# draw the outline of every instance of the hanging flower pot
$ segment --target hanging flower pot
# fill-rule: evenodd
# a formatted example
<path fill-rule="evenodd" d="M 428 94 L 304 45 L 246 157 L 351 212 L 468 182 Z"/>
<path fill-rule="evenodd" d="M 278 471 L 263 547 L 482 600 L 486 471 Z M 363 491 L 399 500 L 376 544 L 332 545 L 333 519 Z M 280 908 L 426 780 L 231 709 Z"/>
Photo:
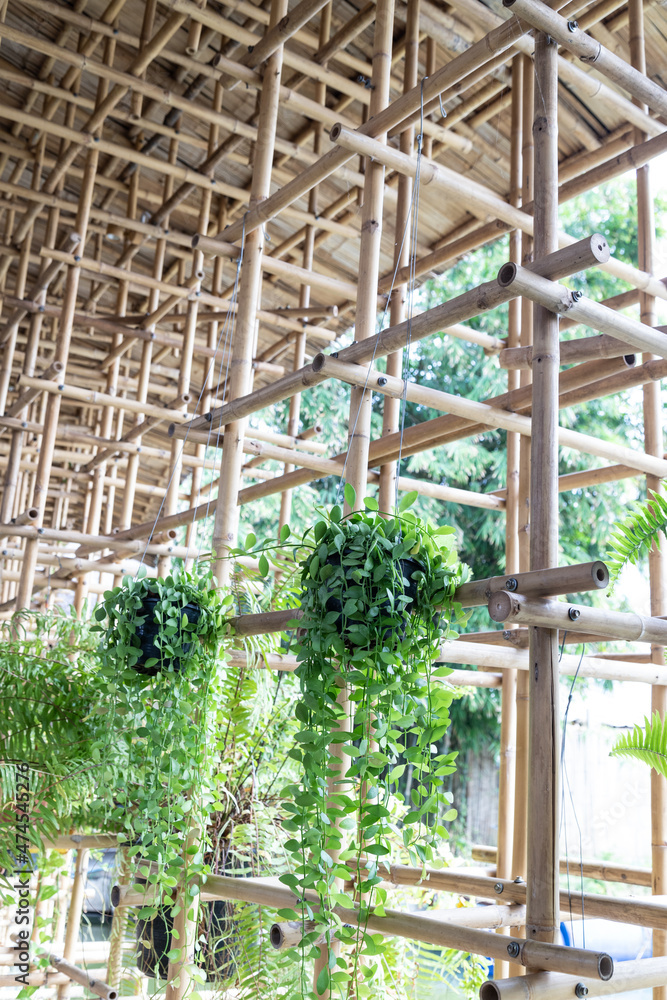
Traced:
<path fill-rule="evenodd" d="M 141 652 L 139 659 L 131 665 L 137 672 L 153 676 L 157 675 L 165 664 L 177 671 L 181 669 L 182 660 L 191 654 L 193 643 L 189 641 L 183 641 L 183 637 L 186 633 L 183 627 L 183 615 L 189 623 L 195 626 L 199 621 L 202 611 L 198 604 L 190 602 L 183 606 L 173 605 L 179 616 L 179 637 L 182 656 L 170 655 L 161 643 L 159 638 L 163 632 L 164 625 L 156 616 L 156 608 L 162 600 L 157 594 L 144 597 L 138 614 L 143 616 L 143 621 L 136 626 L 136 636 Z M 148 661 L 157 661 L 148 666 Z"/>
<path fill-rule="evenodd" d="M 396 606 L 393 595 L 387 594 L 386 579 L 384 588 L 379 582 L 371 582 L 368 597 L 372 608 L 377 609 L 378 616 L 392 618 L 392 623 L 384 633 L 385 639 L 390 631 L 396 630 L 403 635 L 404 625 L 412 611 L 419 587 L 419 577 L 415 574 L 424 573 L 424 565 L 415 558 L 408 557 L 392 561 L 390 553 L 385 553 L 388 575 L 392 577 L 396 595 L 404 596 L 409 599 Z M 355 631 L 353 622 L 349 628 L 344 611 L 348 589 L 345 572 L 330 578 L 331 594 L 326 600 L 325 608 L 327 612 L 338 612 L 338 617 L 333 623 L 335 629 L 350 638 Z M 338 568 L 351 554 L 347 547 L 340 553 L 333 553 L 327 557 L 326 564 Z M 359 606 L 356 611 L 349 609 L 352 615 L 358 618 Z"/>

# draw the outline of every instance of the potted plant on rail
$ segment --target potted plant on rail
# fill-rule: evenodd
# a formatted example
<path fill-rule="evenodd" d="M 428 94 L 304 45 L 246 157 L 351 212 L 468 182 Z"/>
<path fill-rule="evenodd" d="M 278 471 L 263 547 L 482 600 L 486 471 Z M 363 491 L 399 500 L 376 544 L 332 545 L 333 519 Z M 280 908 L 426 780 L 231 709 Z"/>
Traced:
<path fill-rule="evenodd" d="M 388 857 L 398 834 L 412 864 L 432 864 L 447 833 L 443 823 L 456 814 L 442 789 L 442 778 L 453 771 L 455 754 L 441 754 L 434 750 L 447 729 L 452 692 L 437 682 L 450 671 L 436 666 L 441 641 L 453 635 L 452 625 L 464 619 L 452 596 L 464 573 L 454 548 L 454 528 L 431 528 L 408 510 L 418 494 L 405 496 L 396 515 L 381 514 L 375 499 L 364 500 L 364 509 L 343 517 L 337 505 L 315 523 L 302 542 L 307 551 L 299 566 L 302 592 L 297 649 L 300 698 L 295 711 L 301 727 L 290 755 L 300 764 L 303 778 L 286 789 L 284 828 L 292 835 L 286 846 L 292 858 L 292 871 L 280 879 L 296 893 L 295 909 L 279 911 L 284 920 L 315 921 L 291 956 L 302 962 L 319 954 L 322 939 L 328 947 L 328 962 L 318 975 L 317 993 L 334 988 L 342 995 L 367 996 L 373 968 L 359 957 L 381 953 L 381 939 L 366 932 L 365 922 L 371 906 L 380 911 L 385 899 L 377 866 Z M 415 778 L 408 802 L 403 802 L 396 784 L 408 764 L 413 766 Z M 353 946 L 348 957 L 335 955 L 334 940 Z M 344 490 L 348 507 L 355 508 L 355 493 L 348 484 Z M 355 880 L 355 893 L 343 889 L 346 880 Z M 357 909 L 349 924 L 340 914 Z M 301 989 L 310 996 L 310 987 L 303 980 Z"/>

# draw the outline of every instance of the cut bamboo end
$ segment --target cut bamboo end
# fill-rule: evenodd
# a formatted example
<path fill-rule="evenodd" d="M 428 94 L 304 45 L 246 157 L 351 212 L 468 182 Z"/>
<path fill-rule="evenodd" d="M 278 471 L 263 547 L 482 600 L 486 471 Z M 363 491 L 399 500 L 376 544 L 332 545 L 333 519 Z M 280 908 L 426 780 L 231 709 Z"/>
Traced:
<path fill-rule="evenodd" d="M 12 519 L 11 524 L 18 526 L 32 524 L 38 519 L 39 513 L 38 508 L 32 507 L 26 510 L 16 517 Z"/>

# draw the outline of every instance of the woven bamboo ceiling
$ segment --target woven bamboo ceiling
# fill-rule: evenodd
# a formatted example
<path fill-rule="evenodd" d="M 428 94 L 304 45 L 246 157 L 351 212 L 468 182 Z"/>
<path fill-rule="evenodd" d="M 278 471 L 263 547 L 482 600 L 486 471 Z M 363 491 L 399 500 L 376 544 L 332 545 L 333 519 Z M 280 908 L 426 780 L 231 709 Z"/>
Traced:
<path fill-rule="evenodd" d="M 234 297 L 237 259 L 244 245 L 238 227 L 246 213 L 258 138 L 258 112 L 265 63 L 260 42 L 270 27 L 270 3 L 171 0 L 167 2 L 6 0 L 0 29 L 3 96 L 0 111 L 0 286 L 3 290 L 3 320 L 5 413 L 15 417 L 30 387 L 26 377 L 58 378 L 51 365 L 67 284 L 67 263 L 81 263 L 66 383 L 84 391 L 112 392 L 148 404 L 125 412 L 125 432 L 141 411 L 155 423 L 145 428 L 133 520 L 152 516 L 161 503 L 170 466 L 167 427 L 173 411 L 183 412 L 183 357 L 187 302 L 197 295 L 199 306 L 188 392 L 191 414 L 220 337 L 220 324 L 211 333 L 213 314 L 223 320 Z M 354 324 L 364 161 L 357 155 L 318 185 L 316 197 L 304 195 L 267 223 L 255 361 L 255 388 L 273 381 L 292 367 L 292 342 L 305 321 L 298 312 L 307 226 L 315 226 L 306 357 L 316 354 Z M 354 129 L 368 118 L 375 7 L 336 0 L 327 8 L 312 2 L 312 14 L 297 31 L 283 24 L 285 41 L 271 191 L 284 186 L 332 147 L 328 132 L 337 121 Z M 516 31 L 518 48 L 506 49 L 478 75 L 424 106 L 423 151 L 468 183 L 473 181 L 505 202 L 510 200 L 511 58 L 518 51 L 530 54 L 534 42 L 526 29 Z M 564 51 L 559 56 L 561 184 L 630 147 L 634 141 L 628 101 L 607 81 L 600 95 L 597 75 Z M 469 209 L 464 195 L 429 188 L 427 175 L 420 187 L 416 280 L 444 271 L 458 256 L 510 229 L 491 210 Z M 59 527 L 82 525 L 91 457 L 108 431 L 92 398 L 63 397 L 45 524 L 60 516 Z M 478 0 L 420 0 L 418 81 L 431 75 L 514 14 Z M 628 11 L 615 0 L 570 4 L 559 12 L 575 11 L 581 28 L 629 62 Z M 667 7 L 649 2 L 645 4 L 647 75 L 664 87 Z M 386 170 L 379 292 L 389 291 L 394 262 L 397 174 Z M 394 20 L 390 102 L 403 92 L 407 6 L 398 0 Z M 221 236 L 235 223 L 233 246 L 220 257 L 192 255 L 193 235 Z M 82 186 L 94 184 L 85 247 L 77 242 L 76 221 Z M 41 442 L 28 434 L 20 460 L 34 464 Z M 100 155 L 94 178 L 86 177 L 87 152 L 95 145 Z M 116 490 L 108 525 L 119 524 L 122 497 Z M 43 418 L 33 392 L 28 431 Z M 153 344 L 149 371 L 141 364 L 148 340 Z M 114 358 L 121 358 L 115 386 L 108 381 Z M 156 409 L 167 407 L 167 420 L 156 424 Z M 229 343 L 216 356 L 224 366 Z M 665 129 L 654 117 L 652 136 Z M 207 406 L 222 402 L 214 389 Z M 111 436 L 121 438 L 124 428 L 114 425 Z M 116 460 L 128 462 L 128 448 Z"/>

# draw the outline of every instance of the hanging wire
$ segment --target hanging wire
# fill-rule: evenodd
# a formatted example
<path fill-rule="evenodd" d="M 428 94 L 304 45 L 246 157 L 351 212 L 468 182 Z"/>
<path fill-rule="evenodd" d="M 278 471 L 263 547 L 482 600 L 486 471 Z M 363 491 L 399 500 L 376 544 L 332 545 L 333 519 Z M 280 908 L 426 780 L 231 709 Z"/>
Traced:
<path fill-rule="evenodd" d="M 561 826 L 565 846 L 567 887 L 571 934 L 574 942 L 574 922 L 570 881 L 570 870 L 567 834 L 567 821 L 565 815 L 565 785 L 567 785 L 568 793 L 573 814 L 578 833 L 579 845 L 580 890 L 581 906 L 582 947 L 586 948 L 585 937 L 585 921 L 583 879 L 583 854 L 582 833 L 565 763 L 565 750 L 568 716 L 575 685 L 578 678 L 585 651 L 584 642 L 578 664 L 570 686 L 563 718 L 560 757 L 560 766 L 562 778 L 561 797 Z M 562 659 L 567 631 L 564 631 L 559 657 L 559 664 Z"/>
<path fill-rule="evenodd" d="M 233 307 L 235 303 L 239 281 L 239 276 L 244 254 L 245 238 L 245 217 L 244 215 L 241 249 L 238 259 L 232 299 L 219 335 L 214 355 L 204 378 L 195 409 L 195 413 L 202 400 L 210 374 L 215 365 L 223 337 L 225 335 L 225 347 L 228 351 L 227 366 L 225 377 L 225 388 L 230 364 L 229 349 L 228 345 L 231 341 L 231 333 L 234 327 L 234 320 L 229 318 L 234 316 Z M 187 426 L 186 434 L 171 472 L 163 498 L 160 505 L 135 575 L 136 580 L 146 557 L 148 548 L 155 532 L 158 521 L 160 517 L 173 479 L 186 445 L 192 425 L 191 420 Z M 201 552 L 201 546 L 197 556 L 198 563 Z M 209 440 L 210 442 L 211 428 L 209 424 Z M 201 494 L 201 482 L 197 497 Z M 202 478 L 206 467 L 205 463 L 202 472 Z M 218 427 L 218 441 L 221 431 Z M 193 524 L 195 520 L 195 515 L 193 511 Z"/>

